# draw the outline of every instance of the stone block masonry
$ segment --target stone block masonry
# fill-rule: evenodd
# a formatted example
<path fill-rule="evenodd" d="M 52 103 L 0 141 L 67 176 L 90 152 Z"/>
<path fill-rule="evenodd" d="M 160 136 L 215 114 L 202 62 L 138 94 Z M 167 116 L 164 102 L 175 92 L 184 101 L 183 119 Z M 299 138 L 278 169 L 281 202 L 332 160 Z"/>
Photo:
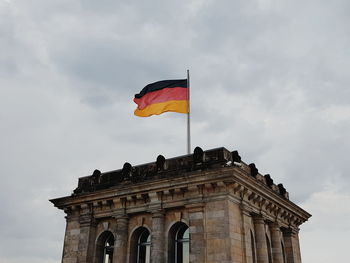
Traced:
<path fill-rule="evenodd" d="M 129 163 L 125 163 L 122 169 L 103 173 L 96 169 L 92 175 L 79 178 L 78 185 L 72 195 L 50 200 L 56 207 L 66 212 L 66 227 L 62 259 L 63 263 L 176 263 L 181 262 L 204 263 L 301 263 L 300 249 L 298 233 L 300 225 L 309 219 L 311 215 L 289 200 L 289 194 L 282 184 L 274 184 L 271 175 L 261 175 L 255 165 L 243 163 L 237 151 L 230 152 L 223 147 L 205 151 L 197 147 L 193 154 L 167 159 L 160 155 L 156 162 L 133 166 Z"/>

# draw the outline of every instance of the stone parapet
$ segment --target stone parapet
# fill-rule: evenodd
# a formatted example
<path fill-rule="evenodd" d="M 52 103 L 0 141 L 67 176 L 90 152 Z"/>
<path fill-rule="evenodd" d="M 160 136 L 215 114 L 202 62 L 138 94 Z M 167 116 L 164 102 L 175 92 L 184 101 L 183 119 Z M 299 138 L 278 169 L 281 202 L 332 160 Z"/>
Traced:
<path fill-rule="evenodd" d="M 201 262 L 221 263 L 225 262 L 246 263 L 269 263 L 267 236 L 271 239 L 271 250 L 273 263 L 283 263 L 284 252 L 288 263 L 297 263 L 301 262 L 297 230 L 311 215 L 290 201 L 283 185 L 273 183 L 271 176 L 261 175 L 254 164 L 247 165 L 241 161 L 237 152 L 230 152 L 224 148 L 219 148 L 202 152 L 198 150 L 195 155 L 187 155 L 169 159 L 157 157 L 157 162 L 138 166 L 124 165 L 123 169 L 105 173 L 96 172 L 91 176 L 80 178 L 77 190 L 70 196 L 49 200 L 57 207 L 67 213 L 67 225 L 62 263 L 87 262 L 95 263 L 99 260 L 95 252 L 97 239 L 101 232 L 109 231 L 114 238 L 113 262 L 133 262 L 134 258 L 133 251 L 130 247 L 139 241 L 131 236 L 139 230 L 149 229 L 151 235 L 151 253 L 152 263 L 163 263 L 173 255 L 168 254 L 170 244 L 167 238 L 167 231 L 174 222 L 184 222 L 189 227 L 190 241 L 190 262 Z M 104 249 L 102 242 L 100 249 Z M 98 255 L 102 255 L 101 250 Z"/>

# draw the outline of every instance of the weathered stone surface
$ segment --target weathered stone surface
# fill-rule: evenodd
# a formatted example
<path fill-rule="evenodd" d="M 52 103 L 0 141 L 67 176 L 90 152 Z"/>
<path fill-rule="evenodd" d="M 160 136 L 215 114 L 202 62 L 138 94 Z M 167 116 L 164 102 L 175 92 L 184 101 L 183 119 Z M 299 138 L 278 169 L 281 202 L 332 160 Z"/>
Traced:
<path fill-rule="evenodd" d="M 268 247 L 267 245 L 265 225 L 264 218 L 261 216 L 255 216 L 253 220 L 254 220 L 255 234 L 255 238 L 257 257 L 257 263 L 269 263 L 268 252 Z"/>
<path fill-rule="evenodd" d="M 118 218 L 116 224 L 117 224 L 116 229 L 116 240 L 114 245 L 115 247 L 114 249 L 113 262 L 118 263 L 122 263 L 126 262 L 127 258 L 127 254 L 128 236 L 128 228 L 129 218 L 125 215 Z"/>
<path fill-rule="evenodd" d="M 152 263 L 164 263 L 165 261 L 164 253 L 165 249 L 164 225 L 164 213 L 157 211 L 152 214 L 152 240 L 151 253 Z"/>
<path fill-rule="evenodd" d="M 269 224 L 270 228 L 271 238 L 272 254 L 273 262 L 276 263 L 282 263 L 284 262 L 282 248 L 282 239 L 280 227 L 278 223 L 276 222 Z"/>
<path fill-rule="evenodd" d="M 195 156 L 189 155 L 168 159 L 158 155 L 157 162 L 136 166 L 126 163 L 123 169 L 105 173 L 96 170 L 92 176 L 80 178 L 73 195 L 52 200 L 53 204 L 67 213 L 67 222 L 62 261 L 63 263 L 100 262 L 104 247 L 104 241 L 109 235 L 113 235 L 113 263 L 134 262 L 139 231 L 146 229 L 151 233 L 150 255 L 152 263 L 174 263 L 174 250 L 170 238 L 170 228 L 179 223 L 188 225 L 190 236 L 190 250 L 189 257 L 191 263 L 232 263 L 269 263 L 269 255 L 274 263 L 282 263 L 284 256 L 288 263 L 301 263 L 298 233 L 298 227 L 310 217 L 308 213 L 290 201 L 284 187 L 275 185 L 270 176 L 261 176 L 255 166 L 242 163 L 237 151 L 230 152 L 222 147 L 207 151 L 197 150 Z M 278 219 L 278 224 L 270 224 Z"/>

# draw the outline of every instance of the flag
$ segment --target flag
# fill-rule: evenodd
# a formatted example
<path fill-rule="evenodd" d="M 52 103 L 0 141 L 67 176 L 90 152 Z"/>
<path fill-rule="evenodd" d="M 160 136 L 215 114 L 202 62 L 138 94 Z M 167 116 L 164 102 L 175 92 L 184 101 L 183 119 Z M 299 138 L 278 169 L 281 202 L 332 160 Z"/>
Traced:
<path fill-rule="evenodd" d="M 188 94 L 187 79 L 180 79 L 178 80 L 164 80 L 149 84 L 142 89 L 140 93 L 135 94 L 134 102 L 137 104 L 137 108 L 134 112 L 135 116 L 146 117 L 153 115 L 158 115 L 164 112 L 169 112 L 188 113 Z"/>

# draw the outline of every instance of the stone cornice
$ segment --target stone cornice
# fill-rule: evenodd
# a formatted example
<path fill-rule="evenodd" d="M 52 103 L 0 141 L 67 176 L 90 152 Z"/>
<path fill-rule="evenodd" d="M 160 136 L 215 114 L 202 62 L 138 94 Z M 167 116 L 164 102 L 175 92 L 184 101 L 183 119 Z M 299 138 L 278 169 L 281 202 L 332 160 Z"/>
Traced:
<path fill-rule="evenodd" d="M 250 176 L 247 171 L 249 167 L 244 163 L 240 166 L 235 166 L 219 167 L 208 170 L 199 170 L 185 173 L 180 177 L 168 178 L 160 178 L 156 180 L 151 180 L 125 185 L 121 184 L 110 188 L 82 194 L 69 196 L 50 200 L 57 207 L 64 210 L 68 214 L 74 210 L 92 212 L 96 218 L 109 217 L 112 210 L 124 209 L 126 214 L 149 212 L 155 209 L 170 209 L 178 207 L 184 207 L 194 202 L 209 202 L 217 198 L 230 197 L 232 201 L 239 203 L 244 202 L 251 207 L 252 213 L 264 214 L 266 218 L 271 221 L 279 220 L 284 227 L 297 227 L 308 219 L 311 215 L 292 202 L 277 193 L 266 185 L 263 180 Z"/>

